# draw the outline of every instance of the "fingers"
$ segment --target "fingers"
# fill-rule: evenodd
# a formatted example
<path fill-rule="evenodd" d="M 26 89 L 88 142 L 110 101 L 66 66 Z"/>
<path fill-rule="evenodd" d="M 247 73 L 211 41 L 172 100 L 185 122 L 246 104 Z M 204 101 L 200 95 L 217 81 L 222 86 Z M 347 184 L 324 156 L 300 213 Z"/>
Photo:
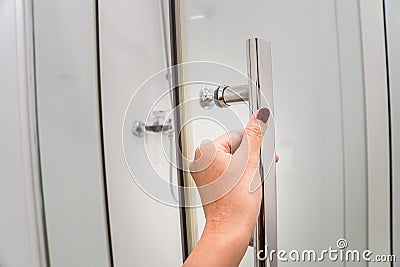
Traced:
<path fill-rule="evenodd" d="M 269 109 L 265 108 L 261 108 L 252 116 L 247 125 L 245 130 L 248 144 L 248 148 L 250 156 L 253 155 L 259 155 L 263 137 L 266 131 L 267 127 L 267 122 L 269 118 L 270 114 Z"/>
<path fill-rule="evenodd" d="M 243 129 L 238 131 L 233 131 L 219 137 L 213 141 L 218 149 L 227 153 L 233 154 L 241 144 L 244 133 Z"/>
<path fill-rule="evenodd" d="M 261 108 L 254 114 L 253 114 L 244 130 L 231 132 L 219 137 L 213 141 L 202 144 L 195 150 L 195 158 L 191 165 L 191 171 L 201 171 L 208 167 L 214 161 L 217 152 L 222 152 L 232 154 L 240 147 L 244 150 L 240 158 L 244 159 L 246 156 L 249 161 L 253 163 L 253 167 L 257 167 L 259 162 L 259 155 L 263 137 L 267 128 L 267 124 L 270 114 L 269 108 Z M 247 138 L 243 138 L 245 132 Z"/>
<path fill-rule="evenodd" d="M 207 168 L 212 163 L 216 156 L 218 152 L 222 152 L 230 154 L 234 153 L 240 145 L 244 134 L 244 130 L 240 130 L 238 131 L 233 131 L 221 136 L 214 140 L 209 142 L 203 143 L 195 150 L 194 161 L 190 164 L 190 168 L 191 172 L 198 172 L 203 170 Z"/>
<path fill-rule="evenodd" d="M 207 167 L 211 165 L 216 156 L 217 151 L 217 147 L 213 141 L 207 141 L 209 142 L 202 143 L 195 151 L 194 160 L 190 165 L 190 171 L 193 172 L 199 172 L 206 169 Z"/>

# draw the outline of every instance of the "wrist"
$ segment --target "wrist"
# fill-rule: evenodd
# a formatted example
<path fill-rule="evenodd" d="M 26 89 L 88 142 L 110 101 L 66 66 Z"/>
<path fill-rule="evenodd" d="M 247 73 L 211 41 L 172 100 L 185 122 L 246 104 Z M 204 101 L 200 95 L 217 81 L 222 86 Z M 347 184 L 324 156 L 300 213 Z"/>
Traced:
<path fill-rule="evenodd" d="M 247 229 L 243 229 L 237 226 L 236 229 L 232 230 L 231 226 L 220 222 L 207 222 L 202 235 L 196 247 L 184 264 L 183 267 L 196 266 L 219 267 L 225 267 L 238 266 L 247 249 L 249 241 L 251 235 Z"/>
<path fill-rule="evenodd" d="M 243 248 L 247 248 L 251 237 L 254 231 L 254 225 L 244 224 L 225 222 L 207 221 L 203 232 L 202 237 L 208 237 L 212 236 L 218 238 L 223 241 L 226 245 L 235 244 L 235 246 L 239 246 Z"/>

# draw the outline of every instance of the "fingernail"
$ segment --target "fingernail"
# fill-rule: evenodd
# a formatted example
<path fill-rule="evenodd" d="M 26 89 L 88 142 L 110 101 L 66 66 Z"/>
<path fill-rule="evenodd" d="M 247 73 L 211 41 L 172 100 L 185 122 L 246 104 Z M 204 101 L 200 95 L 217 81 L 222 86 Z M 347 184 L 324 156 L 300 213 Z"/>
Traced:
<path fill-rule="evenodd" d="M 270 110 L 267 108 L 261 108 L 258 112 L 256 116 L 256 119 L 263 121 L 265 123 L 267 123 L 268 119 L 270 115 Z"/>

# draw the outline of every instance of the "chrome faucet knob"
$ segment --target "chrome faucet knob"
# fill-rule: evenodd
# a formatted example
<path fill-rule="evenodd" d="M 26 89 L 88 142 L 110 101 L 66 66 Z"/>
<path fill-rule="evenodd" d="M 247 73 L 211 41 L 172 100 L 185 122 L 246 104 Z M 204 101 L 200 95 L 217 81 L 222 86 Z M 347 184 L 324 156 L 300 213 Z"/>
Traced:
<path fill-rule="evenodd" d="M 213 108 L 215 106 L 214 97 L 214 90 L 211 89 L 207 87 L 205 87 L 201 89 L 199 95 L 199 100 L 201 107 L 208 110 Z"/>

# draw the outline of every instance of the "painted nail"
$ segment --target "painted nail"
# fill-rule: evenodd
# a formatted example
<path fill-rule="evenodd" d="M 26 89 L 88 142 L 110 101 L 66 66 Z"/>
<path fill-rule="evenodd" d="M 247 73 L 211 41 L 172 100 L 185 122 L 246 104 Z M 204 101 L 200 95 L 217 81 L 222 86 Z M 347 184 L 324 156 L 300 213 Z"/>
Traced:
<path fill-rule="evenodd" d="M 270 115 L 270 110 L 267 108 L 261 108 L 258 112 L 256 116 L 256 119 L 263 121 L 265 123 L 267 123 L 268 119 Z"/>

